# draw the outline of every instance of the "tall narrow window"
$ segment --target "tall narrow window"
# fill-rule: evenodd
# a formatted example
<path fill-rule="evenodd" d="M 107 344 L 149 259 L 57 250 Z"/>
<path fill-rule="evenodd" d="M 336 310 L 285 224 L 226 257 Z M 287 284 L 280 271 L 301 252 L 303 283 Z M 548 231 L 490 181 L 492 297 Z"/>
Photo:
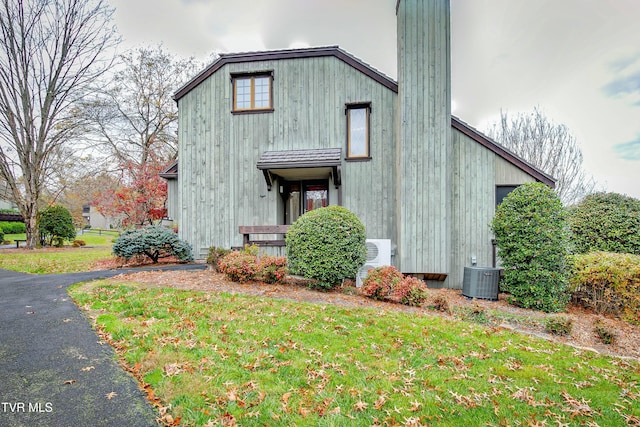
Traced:
<path fill-rule="evenodd" d="M 347 159 L 370 159 L 369 118 L 370 114 L 370 104 L 353 104 L 347 106 L 346 114 L 347 116 Z"/>
<path fill-rule="evenodd" d="M 270 74 L 257 74 L 253 75 L 237 75 L 232 77 L 234 91 L 233 106 L 233 112 L 255 111 L 264 110 L 272 110 L 272 78 Z"/>

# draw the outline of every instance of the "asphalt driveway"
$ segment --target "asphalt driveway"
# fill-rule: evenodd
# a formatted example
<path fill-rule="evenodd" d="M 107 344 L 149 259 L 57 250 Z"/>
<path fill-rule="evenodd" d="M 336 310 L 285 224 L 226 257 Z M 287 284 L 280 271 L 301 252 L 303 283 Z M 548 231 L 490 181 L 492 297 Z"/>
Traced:
<path fill-rule="evenodd" d="M 114 350 L 99 339 L 84 316 L 67 294 L 66 288 L 74 283 L 112 276 L 126 272 L 122 270 L 53 275 L 32 275 L 0 270 L 0 426 L 50 426 L 54 427 L 115 426 L 157 426 L 157 413 L 147 401 L 134 378 L 119 366 Z M 182 265 L 180 269 L 205 268 L 201 265 Z"/>

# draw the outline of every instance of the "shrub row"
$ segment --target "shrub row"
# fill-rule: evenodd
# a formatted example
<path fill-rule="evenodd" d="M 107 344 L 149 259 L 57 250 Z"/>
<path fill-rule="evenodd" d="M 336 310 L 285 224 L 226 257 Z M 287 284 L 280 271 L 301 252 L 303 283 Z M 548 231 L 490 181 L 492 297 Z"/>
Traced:
<path fill-rule="evenodd" d="M 26 233 L 26 225 L 21 222 L 14 222 L 0 221 L 0 229 L 6 234 L 19 234 Z"/>
<path fill-rule="evenodd" d="M 257 246 L 248 246 L 244 249 L 239 251 L 231 251 L 221 256 L 217 259 L 216 270 L 224 274 L 232 281 L 243 283 L 255 280 L 262 281 L 266 283 L 276 283 L 282 281 L 287 273 L 287 259 L 284 257 L 277 257 L 265 255 L 257 257 Z M 217 248 L 210 251 L 210 255 L 213 253 L 220 253 L 220 250 Z M 215 258 L 211 256 L 212 261 Z"/>
<path fill-rule="evenodd" d="M 426 301 L 428 294 L 426 285 L 424 281 L 411 276 L 403 276 L 394 266 L 384 266 L 370 270 L 363 282 L 363 294 L 373 299 L 386 300 L 384 299 L 394 300 L 406 305 L 415 306 L 420 306 Z"/>
<path fill-rule="evenodd" d="M 640 256 L 629 254 L 621 254 L 606 252 L 594 252 L 586 254 L 572 256 L 572 273 L 570 279 L 571 291 L 575 302 L 599 313 L 619 316 L 628 322 L 640 324 Z"/>
<path fill-rule="evenodd" d="M 578 204 L 569 208 L 569 223 L 572 233 L 572 242 L 576 253 L 586 253 L 594 251 L 625 253 L 640 255 L 640 200 L 616 193 L 601 193 L 589 194 Z"/>

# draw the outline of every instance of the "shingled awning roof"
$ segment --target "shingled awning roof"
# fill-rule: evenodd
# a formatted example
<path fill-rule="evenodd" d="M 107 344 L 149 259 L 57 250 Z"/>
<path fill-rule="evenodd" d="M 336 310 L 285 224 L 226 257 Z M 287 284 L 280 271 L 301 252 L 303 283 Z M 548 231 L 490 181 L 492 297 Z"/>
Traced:
<path fill-rule="evenodd" d="M 332 173 L 335 186 L 341 186 L 341 173 L 340 169 L 342 153 L 342 148 L 325 148 L 321 149 L 292 150 L 274 151 L 267 151 L 263 153 L 257 163 L 257 168 L 263 171 L 269 191 L 273 183 L 273 179 L 272 175 L 290 175 L 285 172 L 297 169 L 315 169 L 321 172 L 326 170 Z"/>

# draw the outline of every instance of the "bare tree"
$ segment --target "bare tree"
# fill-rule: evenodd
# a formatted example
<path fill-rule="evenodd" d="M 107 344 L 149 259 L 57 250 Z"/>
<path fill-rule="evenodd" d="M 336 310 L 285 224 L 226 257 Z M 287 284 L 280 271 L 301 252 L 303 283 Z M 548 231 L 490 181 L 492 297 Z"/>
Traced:
<path fill-rule="evenodd" d="M 117 34 L 110 23 L 112 11 L 102 0 L 1 0 L 0 25 L 3 41 L 0 45 L 0 177 L 6 181 L 25 221 L 27 232 L 27 247 L 33 248 L 37 241 L 37 205 L 50 172 L 56 167 L 55 155 L 63 145 L 72 139 L 80 129 L 80 123 L 75 118 L 74 105 L 84 96 L 89 85 L 109 68 L 109 63 L 101 60 L 103 53 L 118 42 Z"/>
<path fill-rule="evenodd" d="M 531 113 L 518 114 L 513 117 L 502 111 L 500 120 L 489 127 L 486 133 L 505 147 L 528 162 L 556 179 L 556 192 L 565 205 L 570 205 L 580 200 L 586 195 L 595 191 L 596 185 L 594 178 L 583 169 L 583 156 L 577 141 L 566 126 L 555 124 L 546 117 L 537 106 Z"/>
<path fill-rule="evenodd" d="M 116 72 L 111 77 L 94 96 L 83 104 L 83 114 L 90 125 L 91 133 L 97 139 L 96 144 L 106 150 L 105 154 L 122 164 L 131 162 L 141 167 L 153 159 L 164 162 L 175 159 L 177 152 L 177 107 L 172 98 L 173 93 L 192 75 L 199 64 L 193 58 L 181 59 L 166 52 L 161 46 L 136 48 L 120 56 Z"/>

